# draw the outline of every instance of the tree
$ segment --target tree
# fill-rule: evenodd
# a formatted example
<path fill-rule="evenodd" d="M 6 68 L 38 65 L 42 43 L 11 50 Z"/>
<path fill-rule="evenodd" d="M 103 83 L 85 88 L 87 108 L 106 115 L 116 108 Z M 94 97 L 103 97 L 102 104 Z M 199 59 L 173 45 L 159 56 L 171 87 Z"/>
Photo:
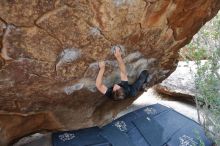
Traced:
<path fill-rule="evenodd" d="M 188 50 L 186 54 L 182 49 L 179 54 L 186 59 L 194 60 L 197 65 L 197 71 L 195 74 L 195 84 L 198 92 L 195 98 L 196 105 L 198 113 L 198 117 L 199 121 L 204 127 L 208 136 L 214 140 L 217 145 L 220 145 L 220 13 L 218 13 L 217 16 L 201 28 L 201 30 L 195 35 L 190 44 L 187 45 Z M 206 62 L 201 60 L 206 59 Z"/>

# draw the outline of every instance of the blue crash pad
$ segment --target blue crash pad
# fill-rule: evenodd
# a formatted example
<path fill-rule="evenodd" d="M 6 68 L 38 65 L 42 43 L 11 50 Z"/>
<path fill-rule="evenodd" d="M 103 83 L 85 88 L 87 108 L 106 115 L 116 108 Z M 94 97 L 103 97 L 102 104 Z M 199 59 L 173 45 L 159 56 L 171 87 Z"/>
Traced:
<path fill-rule="evenodd" d="M 155 104 L 137 110 L 129 113 L 117 119 L 112 122 L 101 128 L 96 127 L 85 129 L 73 131 L 60 132 L 54 133 L 52 135 L 53 146 L 160 146 L 165 145 L 169 146 L 186 145 L 193 145 L 197 146 L 201 145 L 200 141 L 204 141 L 205 146 L 211 146 L 212 142 L 206 137 L 204 132 L 201 126 L 197 123 L 170 108 L 163 106 L 159 104 Z"/>

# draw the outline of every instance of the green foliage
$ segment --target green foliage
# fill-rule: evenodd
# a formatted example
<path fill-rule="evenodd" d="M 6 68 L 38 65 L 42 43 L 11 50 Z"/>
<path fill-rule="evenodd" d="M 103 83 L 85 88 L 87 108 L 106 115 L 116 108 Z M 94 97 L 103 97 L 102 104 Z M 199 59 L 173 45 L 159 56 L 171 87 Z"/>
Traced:
<path fill-rule="evenodd" d="M 205 146 L 205 144 L 202 139 L 200 135 L 199 131 L 198 131 L 194 129 L 194 132 L 196 136 L 196 138 L 199 142 L 199 146 Z"/>
<path fill-rule="evenodd" d="M 195 61 L 197 65 L 197 72 L 195 75 L 195 83 L 198 93 L 195 98 L 197 108 L 198 112 L 198 117 L 200 122 L 206 130 L 207 135 L 211 137 L 215 141 L 217 145 L 220 145 L 220 12 L 216 17 L 206 24 L 195 36 L 191 42 L 186 48 L 190 48 L 186 54 L 180 54 L 185 58 L 189 58 Z M 202 59 L 206 59 L 206 61 L 202 61 Z"/>

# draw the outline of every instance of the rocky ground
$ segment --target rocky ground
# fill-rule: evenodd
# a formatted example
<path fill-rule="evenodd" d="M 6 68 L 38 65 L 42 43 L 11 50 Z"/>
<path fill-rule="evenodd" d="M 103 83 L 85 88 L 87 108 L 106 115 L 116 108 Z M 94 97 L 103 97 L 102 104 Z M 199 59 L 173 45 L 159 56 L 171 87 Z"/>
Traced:
<path fill-rule="evenodd" d="M 192 103 L 188 102 L 180 101 L 179 98 L 175 98 L 159 94 L 152 88 L 146 92 L 141 95 L 137 100 L 135 100 L 133 104 L 119 113 L 117 117 L 119 117 L 127 113 L 135 110 L 145 106 L 158 103 L 172 108 L 186 116 L 196 121 L 197 121 L 197 114 L 195 106 Z M 51 141 L 51 134 L 38 134 L 40 133 L 24 138 L 17 143 L 12 146 L 52 146 Z"/>

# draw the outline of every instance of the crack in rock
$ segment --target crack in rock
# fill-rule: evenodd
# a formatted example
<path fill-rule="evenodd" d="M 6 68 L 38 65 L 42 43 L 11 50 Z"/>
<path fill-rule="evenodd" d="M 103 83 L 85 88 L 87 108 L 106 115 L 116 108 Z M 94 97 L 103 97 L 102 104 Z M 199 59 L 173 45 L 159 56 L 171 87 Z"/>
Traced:
<path fill-rule="evenodd" d="M 60 47 L 64 46 L 63 45 L 61 41 L 62 40 L 60 40 L 52 34 L 47 31 L 47 30 L 43 28 L 38 25 L 36 24 L 38 23 L 34 23 L 36 27 L 42 30 L 46 33 L 51 37 L 55 39 L 56 41 L 57 39 L 57 43 L 58 42 Z"/>

